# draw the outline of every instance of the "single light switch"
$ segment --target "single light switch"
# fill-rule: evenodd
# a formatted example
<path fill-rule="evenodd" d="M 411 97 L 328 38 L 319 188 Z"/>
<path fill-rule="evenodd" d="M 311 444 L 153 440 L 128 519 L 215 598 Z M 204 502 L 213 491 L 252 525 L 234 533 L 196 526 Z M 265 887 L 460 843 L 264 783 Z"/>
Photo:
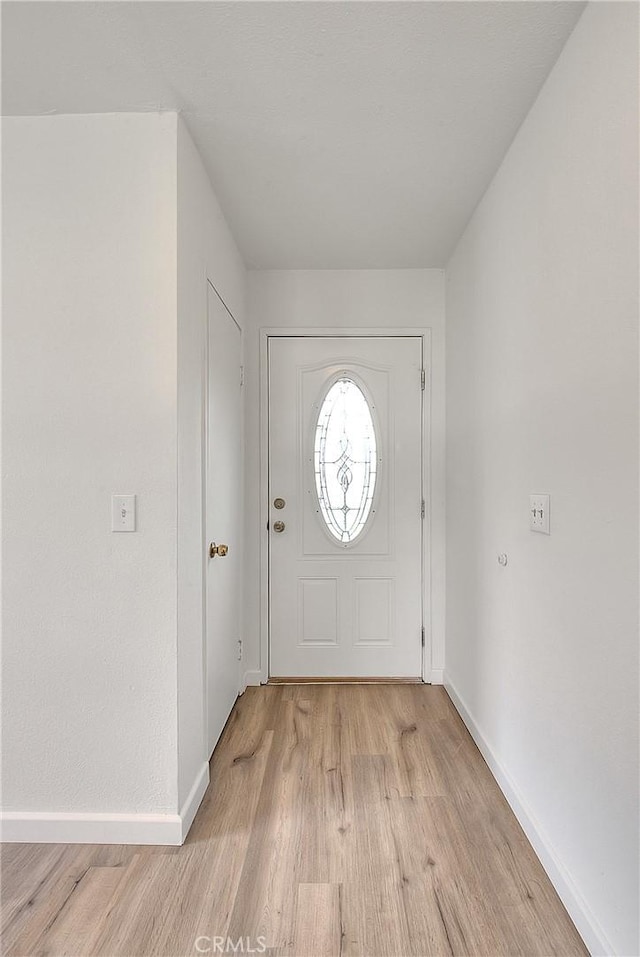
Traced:
<path fill-rule="evenodd" d="M 530 530 L 545 534 L 550 534 L 550 496 L 547 494 L 532 494 L 530 497 L 530 509 L 529 513 L 530 523 Z"/>
<path fill-rule="evenodd" d="M 136 497 L 134 494 L 128 495 L 114 495 L 112 497 L 112 532 L 136 532 Z"/>

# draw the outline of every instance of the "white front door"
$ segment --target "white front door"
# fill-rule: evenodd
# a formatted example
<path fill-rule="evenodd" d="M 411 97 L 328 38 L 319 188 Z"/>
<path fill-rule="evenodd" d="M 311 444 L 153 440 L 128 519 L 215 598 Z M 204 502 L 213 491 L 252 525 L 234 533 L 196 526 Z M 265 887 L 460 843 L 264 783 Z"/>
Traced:
<path fill-rule="evenodd" d="M 421 677 L 422 600 L 422 337 L 368 337 L 276 337 L 269 339 L 269 441 L 270 673 L 271 677 Z"/>
<path fill-rule="evenodd" d="M 206 548 L 213 544 L 219 550 L 207 559 L 206 630 L 207 733 L 209 754 L 214 749 L 236 697 L 239 683 L 238 644 L 240 637 L 240 600 L 241 488 L 241 332 L 212 286 L 208 284 L 208 360 L 206 502 Z"/>

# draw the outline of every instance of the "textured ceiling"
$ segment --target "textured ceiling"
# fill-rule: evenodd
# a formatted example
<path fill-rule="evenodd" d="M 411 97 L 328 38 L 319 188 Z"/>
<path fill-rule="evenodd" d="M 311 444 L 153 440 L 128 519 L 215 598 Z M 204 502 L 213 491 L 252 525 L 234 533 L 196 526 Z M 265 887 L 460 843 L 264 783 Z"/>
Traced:
<path fill-rule="evenodd" d="M 72 113 L 177 109 L 183 112 L 248 266 L 306 268 L 410 267 L 443 265 L 584 7 L 576 2 L 306 2 L 236 2 L 6 2 L 2 4 L 3 112 L 9 114 Z"/>

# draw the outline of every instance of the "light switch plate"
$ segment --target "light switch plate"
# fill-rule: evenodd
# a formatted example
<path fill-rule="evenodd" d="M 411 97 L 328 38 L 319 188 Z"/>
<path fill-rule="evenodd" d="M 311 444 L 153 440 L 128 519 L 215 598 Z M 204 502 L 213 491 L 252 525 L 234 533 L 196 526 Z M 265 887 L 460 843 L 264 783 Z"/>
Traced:
<path fill-rule="evenodd" d="M 530 530 L 545 534 L 550 534 L 550 496 L 547 494 L 530 494 L 530 509 L 529 513 L 530 521 Z"/>
<path fill-rule="evenodd" d="M 136 532 L 136 498 L 135 494 L 114 494 L 112 497 L 112 519 L 111 530 L 114 532 Z"/>

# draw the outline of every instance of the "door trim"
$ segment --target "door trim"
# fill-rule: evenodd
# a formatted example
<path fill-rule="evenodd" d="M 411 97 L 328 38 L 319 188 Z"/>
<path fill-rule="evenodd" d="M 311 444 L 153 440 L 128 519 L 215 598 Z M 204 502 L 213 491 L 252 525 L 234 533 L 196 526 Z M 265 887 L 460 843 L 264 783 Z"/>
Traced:
<path fill-rule="evenodd" d="M 422 681 L 430 684 L 433 676 L 432 650 L 431 554 L 432 550 L 431 482 L 431 329 L 427 327 L 359 327 L 355 328 L 311 327 L 261 327 L 260 332 L 260 585 L 260 683 L 269 682 L 270 619 L 269 596 L 269 535 L 267 526 L 270 512 L 269 465 L 269 344 L 271 339 L 286 338 L 422 338 L 422 363 L 426 376 L 422 407 L 422 487 L 425 504 L 425 516 L 422 525 L 422 598 L 424 637 L 422 652 Z"/>

